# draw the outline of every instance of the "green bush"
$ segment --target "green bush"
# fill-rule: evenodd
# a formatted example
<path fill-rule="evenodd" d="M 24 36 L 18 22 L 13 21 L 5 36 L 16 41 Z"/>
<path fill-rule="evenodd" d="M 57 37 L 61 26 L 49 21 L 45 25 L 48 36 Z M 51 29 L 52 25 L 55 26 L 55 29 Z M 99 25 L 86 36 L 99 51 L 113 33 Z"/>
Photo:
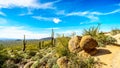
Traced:
<path fill-rule="evenodd" d="M 64 56 L 68 56 L 69 55 L 68 44 L 70 38 L 68 37 L 61 36 L 57 37 L 56 41 L 57 39 L 56 49 L 55 47 L 56 52 L 59 57 Z"/>
<path fill-rule="evenodd" d="M 28 55 L 31 56 L 35 56 L 36 54 L 36 52 L 34 51 L 28 51 Z"/>
<path fill-rule="evenodd" d="M 104 35 L 103 33 L 99 33 L 95 38 L 97 41 L 99 46 L 104 46 L 109 44 L 113 44 L 114 43 L 118 41 L 114 38 L 109 36 Z"/>
<path fill-rule="evenodd" d="M 0 68 L 2 68 L 2 67 L 6 60 L 8 60 L 9 57 L 8 57 L 4 55 L 0 55 Z"/>
<path fill-rule="evenodd" d="M 9 63 L 11 64 L 5 64 L 0 68 L 20 68 L 15 64 Z"/>
<path fill-rule="evenodd" d="M 70 64 L 69 67 L 72 68 L 95 68 L 95 63 L 98 61 L 95 61 L 93 57 L 90 57 L 78 56 L 74 54 L 73 55 L 72 54 L 70 58 L 69 56 L 69 60 Z"/>
<path fill-rule="evenodd" d="M 94 27 L 87 29 L 89 30 L 85 29 L 84 28 L 83 35 L 83 36 L 88 35 L 92 36 L 98 43 L 99 46 L 105 46 L 107 44 L 111 44 L 116 42 L 116 39 L 112 37 L 108 36 L 103 33 L 99 31 L 99 26 L 101 25 L 96 26 L 98 27 Z"/>
<path fill-rule="evenodd" d="M 83 36 L 88 35 L 93 36 L 91 37 L 96 37 L 99 33 L 99 26 L 101 25 L 96 26 L 98 27 L 93 27 L 95 26 L 88 28 L 90 29 L 84 29 L 82 34 Z"/>
<path fill-rule="evenodd" d="M 2 68 L 2 66 L 5 62 L 7 60 L 10 58 L 7 53 L 6 50 L 1 50 L 0 53 L 0 68 Z"/>
<path fill-rule="evenodd" d="M 114 29 L 112 29 L 111 32 L 112 35 L 115 35 L 120 33 L 120 29 L 116 28 Z"/>
<path fill-rule="evenodd" d="M 3 50 L 5 47 L 2 45 L 4 44 L 0 44 L 0 50 Z"/>
<path fill-rule="evenodd" d="M 58 68 L 60 67 L 56 64 L 53 64 L 52 68 Z"/>

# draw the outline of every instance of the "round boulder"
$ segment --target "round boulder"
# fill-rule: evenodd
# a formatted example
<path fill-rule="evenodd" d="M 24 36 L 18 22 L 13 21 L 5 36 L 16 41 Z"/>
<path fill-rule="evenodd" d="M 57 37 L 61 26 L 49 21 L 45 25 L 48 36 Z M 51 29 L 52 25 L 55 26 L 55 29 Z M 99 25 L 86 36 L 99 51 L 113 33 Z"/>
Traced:
<path fill-rule="evenodd" d="M 68 68 L 68 60 L 66 56 L 59 58 L 57 61 L 58 66 L 61 68 Z"/>
<path fill-rule="evenodd" d="M 86 53 L 90 54 L 92 56 L 96 54 L 98 51 L 96 48 L 92 48 L 94 49 L 90 49 L 92 50 Z"/>
<path fill-rule="evenodd" d="M 97 41 L 92 38 L 92 37 L 88 35 L 89 36 L 83 36 L 80 42 L 80 46 L 83 50 L 87 51 L 88 49 L 88 51 L 98 46 L 98 45 Z"/>
<path fill-rule="evenodd" d="M 71 38 L 68 44 L 68 49 L 69 47 L 70 52 L 75 53 L 79 53 L 77 52 L 81 51 L 80 45 L 79 44 L 81 40 L 82 37 L 78 36 L 74 36 L 76 37 Z"/>

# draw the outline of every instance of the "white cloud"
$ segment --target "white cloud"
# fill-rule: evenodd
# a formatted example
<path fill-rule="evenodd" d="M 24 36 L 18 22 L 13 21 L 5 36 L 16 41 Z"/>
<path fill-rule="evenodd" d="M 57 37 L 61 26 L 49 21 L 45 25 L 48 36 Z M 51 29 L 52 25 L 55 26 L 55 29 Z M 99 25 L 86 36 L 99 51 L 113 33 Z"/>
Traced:
<path fill-rule="evenodd" d="M 120 13 L 120 9 L 116 9 L 116 10 L 106 13 L 101 13 L 101 15 L 108 15 L 109 14 Z"/>
<path fill-rule="evenodd" d="M 58 23 L 62 21 L 63 20 L 58 19 L 60 18 L 48 17 L 37 16 L 33 16 L 31 17 L 38 20 L 51 21 L 52 21 L 57 24 Z"/>
<path fill-rule="evenodd" d="M 51 21 L 53 18 L 49 18 L 40 16 L 32 16 L 32 18 L 39 20 Z"/>
<path fill-rule="evenodd" d="M 20 27 L 15 26 L 17 27 L 13 26 L 8 26 L 10 27 L 6 26 L 7 27 L 3 26 L 0 26 L 0 30 L 1 34 L 0 33 L 0 38 L 9 38 L 22 39 L 24 34 L 25 36 L 26 34 L 26 38 L 29 39 L 38 39 L 42 38 L 49 37 L 49 35 L 45 33 L 35 33 L 31 31 L 23 29 L 25 28 L 20 26 Z"/>
<path fill-rule="evenodd" d="M 28 8 L 28 11 L 20 14 L 17 16 L 20 16 L 31 15 L 33 14 L 32 9 Z"/>
<path fill-rule="evenodd" d="M 120 9 L 115 9 L 117 10 L 114 10 L 110 12 L 105 13 L 93 11 L 93 12 L 88 11 L 80 12 L 76 12 L 66 13 L 65 16 L 78 16 L 85 17 L 91 20 L 89 21 L 85 21 L 85 23 L 87 22 L 91 23 L 92 22 L 99 22 L 99 16 L 102 15 L 107 15 L 111 14 L 120 13 Z M 80 22 L 83 24 L 84 22 Z"/>
<path fill-rule="evenodd" d="M 3 18 L 2 18 L 0 18 L 0 24 L 5 24 L 9 22 L 5 19 Z"/>
<path fill-rule="evenodd" d="M 91 15 L 87 15 L 89 16 L 85 16 L 90 19 L 90 22 L 95 22 L 99 21 L 99 18 L 97 16 Z"/>
<path fill-rule="evenodd" d="M 0 0 L 0 8 L 11 8 L 16 7 L 25 8 L 29 8 L 42 9 L 54 9 L 53 4 L 57 2 L 58 2 L 60 1 L 56 1 L 44 3 L 39 3 L 38 1 L 40 0 L 10 0 L 4 1 L 6 0 Z"/>
<path fill-rule="evenodd" d="M 93 12 L 86 11 L 82 12 L 75 12 L 69 13 L 65 16 L 78 16 L 85 17 L 91 20 L 88 22 L 94 22 L 99 21 L 99 20 L 98 16 L 95 15 L 100 15 L 102 13 L 97 12 Z M 83 23 L 83 22 L 82 21 L 82 23 Z"/>
<path fill-rule="evenodd" d="M 83 11 L 85 12 L 72 12 L 65 15 L 68 16 L 84 16 L 90 13 L 87 11 Z"/>
<path fill-rule="evenodd" d="M 6 14 L 0 11 L 0 15 L 5 16 L 6 16 Z"/>
<path fill-rule="evenodd" d="M 53 22 L 57 24 L 62 21 L 58 18 L 54 18 L 53 21 Z"/>

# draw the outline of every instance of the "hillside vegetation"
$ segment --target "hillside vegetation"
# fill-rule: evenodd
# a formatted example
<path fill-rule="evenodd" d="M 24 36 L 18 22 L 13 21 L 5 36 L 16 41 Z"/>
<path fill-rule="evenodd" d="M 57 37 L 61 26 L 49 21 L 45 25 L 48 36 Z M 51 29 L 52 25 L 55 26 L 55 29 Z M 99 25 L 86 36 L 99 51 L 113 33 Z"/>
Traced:
<path fill-rule="evenodd" d="M 79 49 L 81 48 L 81 50 L 79 50 L 79 55 L 75 52 L 76 53 L 71 52 L 68 47 L 70 39 L 74 37 L 74 36 L 69 37 L 62 35 L 58 35 L 55 39 L 54 36 L 54 32 L 52 29 L 52 36 L 51 34 L 52 39 L 50 40 L 43 41 L 37 40 L 26 40 L 24 36 L 24 42 L 23 40 L 9 41 L 1 41 L 0 44 L 0 68 L 94 68 L 98 67 L 101 63 L 99 63 L 99 60 L 94 59 L 94 57 L 90 55 L 91 56 L 81 55 L 81 53 L 84 49 L 83 47 L 83 50 L 80 46 L 78 47 Z M 111 44 L 116 43 L 116 39 L 112 37 L 108 36 L 103 33 L 99 31 L 99 24 L 97 27 L 93 27 L 88 29 L 86 29 L 83 31 L 83 35 L 81 37 L 87 36 L 88 35 L 92 37 L 98 44 L 97 48 L 98 47 L 105 46 L 108 44 Z M 24 47 L 24 51 L 23 49 Z"/>

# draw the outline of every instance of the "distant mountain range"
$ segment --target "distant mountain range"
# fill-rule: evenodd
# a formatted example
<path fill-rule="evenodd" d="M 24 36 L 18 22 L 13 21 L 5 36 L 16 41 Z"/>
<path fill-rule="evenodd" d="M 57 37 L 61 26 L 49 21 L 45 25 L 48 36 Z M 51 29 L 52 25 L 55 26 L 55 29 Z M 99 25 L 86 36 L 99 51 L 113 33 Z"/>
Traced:
<path fill-rule="evenodd" d="M 51 37 L 48 37 L 40 39 L 41 40 L 51 40 L 53 38 Z"/>
<path fill-rule="evenodd" d="M 47 38 L 35 39 L 26 39 L 29 40 L 51 40 L 53 38 L 49 37 L 45 37 Z M 0 38 L 0 40 L 14 40 L 19 41 L 23 39 L 19 39 L 9 38 Z"/>

